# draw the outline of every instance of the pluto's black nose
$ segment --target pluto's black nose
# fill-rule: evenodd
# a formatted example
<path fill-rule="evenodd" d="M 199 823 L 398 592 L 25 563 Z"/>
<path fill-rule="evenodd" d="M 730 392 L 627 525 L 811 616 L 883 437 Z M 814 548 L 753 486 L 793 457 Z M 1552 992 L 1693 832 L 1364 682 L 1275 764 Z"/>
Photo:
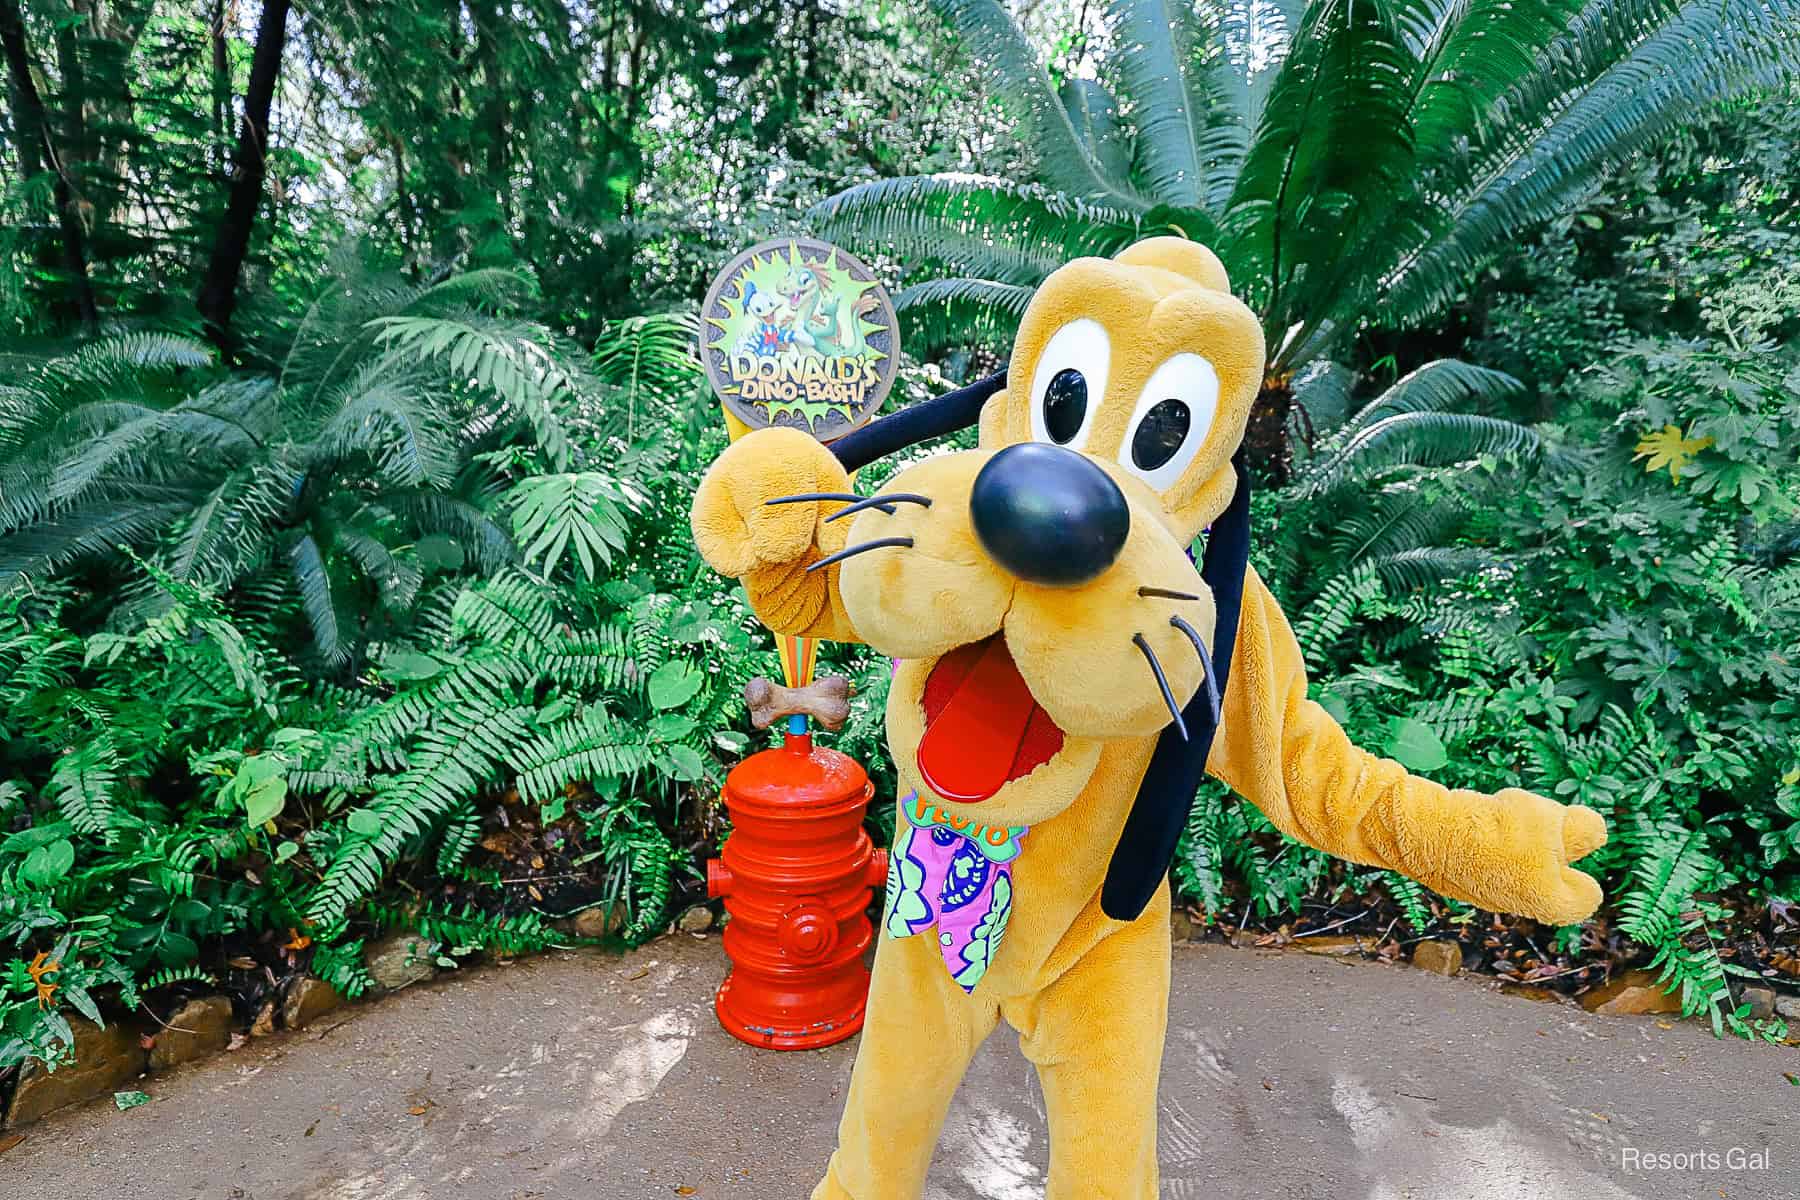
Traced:
<path fill-rule="evenodd" d="M 1022 443 L 1000 450 L 978 473 L 971 492 L 970 510 L 973 527 L 986 552 L 1008 571 L 1025 581 L 1054 585 L 1077 585 L 1097 576 L 1114 562 L 1127 540 L 1130 515 L 1122 492 L 1104 470 L 1077 452 L 1047 443 Z"/>

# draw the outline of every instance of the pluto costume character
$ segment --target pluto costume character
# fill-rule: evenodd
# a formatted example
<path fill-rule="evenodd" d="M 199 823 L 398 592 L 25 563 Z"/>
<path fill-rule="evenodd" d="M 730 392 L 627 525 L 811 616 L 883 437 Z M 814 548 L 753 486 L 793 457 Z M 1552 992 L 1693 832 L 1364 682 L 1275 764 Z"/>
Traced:
<path fill-rule="evenodd" d="M 1156 1103 L 1170 973 L 1168 863 L 1203 767 L 1259 807 L 1281 831 L 1345 859 L 1397 870 L 1448 896 L 1562 925 L 1588 917 L 1602 896 L 1594 880 L 1569 866 L 1605 842 L 1600 815 L 1512 788 L 1493 795 L 1447 789 L 1358 749 L 1308 693 L 1300 649 L 1276 600 L 1245 562 L 1248 488 L 1233 460 L 1262 377 L 1264 337 L 1210 250 L 1178 238 L 1151 238 L 1109 259 L 1079 258 L 1050 275 L 1025 310 L 1005 376 L 879 421 L 826 449 L 798 430 L 771 428 L 742 437 L 710 469 L 695 498 L 692 527 L 707 562 L 744 583 L 757 614 L 775 631 L 863 642 L 898 661 L 886 715 L 902 789 L 884 927 L 838 1145 L 813 1200 L 912 1200 L 920 1195 L 941 1121 L 973 1051 L 1004 1016 L 1042 1080 L 1050 1129 L 1049 1200 L 1156 1196 Z M 972 420 L 979 405 L 979 449 L 930 458 L 899 473 L 877 499 L 851 505 L 849 466 Z M 1186 549 L 1209 528 L 1203 571 Z"/>

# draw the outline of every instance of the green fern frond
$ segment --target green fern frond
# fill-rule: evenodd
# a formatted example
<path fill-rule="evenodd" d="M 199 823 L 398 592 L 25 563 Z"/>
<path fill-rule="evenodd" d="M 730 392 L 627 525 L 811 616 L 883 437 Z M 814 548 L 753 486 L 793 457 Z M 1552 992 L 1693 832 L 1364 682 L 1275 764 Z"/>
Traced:
<path fill-rule="evenodd" d="M 543 729 L 528 741 L 520 745 L 510 760 L 518 772 L 517 787 L 522 798 L 540 803 L 560 793 L 566 786 L 633 774 L 648 767 L 655 757 L 639 732 L 614 722 L 601 705 L 588 705 L 569 718 Z"/>
<path fill-rule="evenodd" d="M 602 627 L 568 631 L 551 642 L 546 652 L 538 659 L 545 677 L 563 686 L 614 691 L 638 686 L 640 677 L 636 662 L 631 655 L 627 631 L 616 627 Z"/>
<path fill-rule="evenodd" d="M 1372 564 L 1364 563 L 1332 579 L 1302 612 L 1295 624 L 1295 633 L 1307 663 L 1316 665 L 1323 661 L 1324 651 L 1344 635 L 1359 612 L 1382 598 L 1384 594 L 1380 577 Z"/>
<path fill-rule="evenodd" d="M 93 736 L 83 739 L 68 752 L 57 759 L 52 769 L 46 792 L 53 799 L 62 815 L 77 832 L 111 841 L 118 812 L 114 797 L 119 785 L 121 766 L 117 748 L 109 732 L 103 726 Z"/>
<path fill-rule="evenodd" d="M 586 579 L 594 580 L 598 565 L 611 566 L 613 552 L 626 549 L 627 513 L 634 500 L 610 474 L 589 471 L 525 477 L 508 492 L 507 499 L 513 510 L 513 532 L 526 564 L 539 564 L 546 578 L 553 575 L 565 552 L 572 547 Z"/>
<path fill-rule="evenodd" d="M 555 339 L 542 327 L 490 320 L 461 320 L 439 317 L 386 317 L 375 320 L 376 337 L 399 361 L 428 362 L 443 360 L 453 378 L 488 391 L 530 424 L 540 448 L 559 471 L 567 466 L 569 452 L 567 434 L 559 408 L 591 390 L 591 381 L 549 349 Z"/>
<path fill-rule="evenodd" d="M 361 810 L 369 832 L 353 832 L 334 854 L 308 905 L 308 915 L 315 921 L 326 922 L 344 918 L 354 904 L 376 893 L 385 870 L 394 863 L 409 843 L 428 834 L 466 801 L 496 782 L 501 766 L 527 738 L 530 710 L 522 707 L 496 707 L 477 696 L 463 694 L 460 708 L 440 713 L 438 723 L 419 732 L 408 770 L 396 778 L 383 781 L 374 799 Z"/>
<path fill-rule="evenodd" d="M 198 982 L 216 986 L 217 980 L 214 975 L 195 965 L 190 964 L 183 966 L 164 967 L 151 973 L 137 984 L 139 992 L 147 992 L 176 983 L 187 982 Z"/>
<path fill-rule="evenodd" d="M 448 874 L 459 868 L 482 837 L 482 822 L 479 812 L 472 801 L 466 801 L 450 814 L 440 843 L 436 861 L 439 873 Z"/>

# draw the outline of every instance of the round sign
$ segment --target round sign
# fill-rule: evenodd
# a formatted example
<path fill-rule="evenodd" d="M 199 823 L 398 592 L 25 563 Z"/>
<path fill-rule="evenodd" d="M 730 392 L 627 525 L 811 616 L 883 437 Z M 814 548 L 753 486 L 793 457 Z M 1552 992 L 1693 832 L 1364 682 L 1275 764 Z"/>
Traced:
<path fill-rule="evenodd" d="M 710 385 L 730 413 L 751 429 L 777 425 L 802 428 L 824 443 L 859 427 L 879 409 L 893 383 L 900 357 L 897 318 L 887 293 L 864 263 L 833 245 L 809 238 L 782 238 L 755 246 L 736 257 L 714 280 L 702 308 L 701 354 Z"/>

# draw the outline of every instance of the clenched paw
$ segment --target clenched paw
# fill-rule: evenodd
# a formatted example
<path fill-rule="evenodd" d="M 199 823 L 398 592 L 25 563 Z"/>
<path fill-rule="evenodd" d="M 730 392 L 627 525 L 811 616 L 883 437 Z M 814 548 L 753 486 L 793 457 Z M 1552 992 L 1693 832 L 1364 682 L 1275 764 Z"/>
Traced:
<path fill-rule="evenodd" d="M 850 477 L 829 450 L 799 429 L 773 427 L 751 432 L 727 448 L 706 473 L 695 495 L 690 518 L 698 549 L 709 564 L 723 575 L 740 579 L 759 571 L 782 570 L 819 555 L 808 553 L 826 542 L 842 543 L 845 522 L 827 526 L 822 519 L 845 506 L 842 500 L 769 503 L 784 497 L 814 494 L 850 495 Z"/>

